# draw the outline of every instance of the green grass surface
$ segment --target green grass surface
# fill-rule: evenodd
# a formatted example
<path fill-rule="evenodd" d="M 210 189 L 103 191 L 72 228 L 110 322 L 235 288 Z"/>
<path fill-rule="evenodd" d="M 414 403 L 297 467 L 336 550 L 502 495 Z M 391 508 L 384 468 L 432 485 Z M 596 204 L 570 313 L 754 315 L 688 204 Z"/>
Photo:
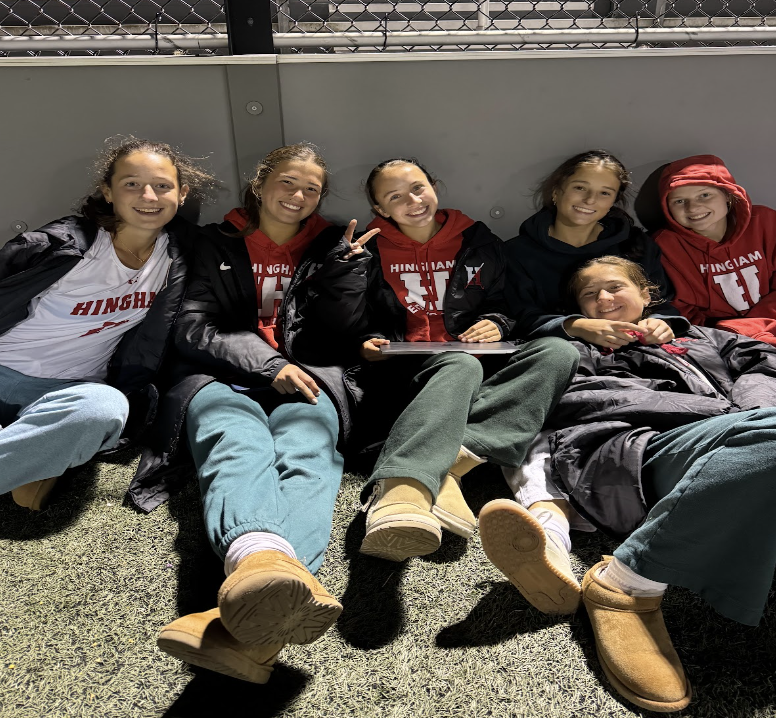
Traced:
<path fill-rule="evenodd" d="M 486 559 L 476 535 L 470 543 L 446 534 L 442 549 L 432 556 L 395 565 L 356 553 L 364 530 L 364 515 L 358 512 L 359 479 L 346 477 L 336 511 L 332 543 L 318 578 L 346 607 L 338 624 L 314 645 L 286 647 L 269 684 L 260 687 L 187 666 L 160 652 L 154 644 L 158 629 L 181 614 L 213 607 L 223 572 L 204 539 L 197 491 L 193 485 L 150 515 L 140 515 L 121 503 L 135 460 L 126 454 L 114 463 L 93 463 L 66 482 L 46 512 L 37 515 L 13 505 L 10 495 L 0 496 L 0 718 L 167 716 L 173 718 L 216 716 L 314 718 L 352 716 L 391 718 L 552 716 L 557 718 L 640 715 L 618 699 L 603 683 L 584 610 L 569 620 L 548 617 L 532 609 Z M 771 607 L 759 629 L 746 628 L 722 618 L 685 590 L 671 589 L 663 602 L 667 624 L 694 685 L 695 700 L 681 716 L 750 718 L 776 715 L 774 682 L 776 621 Z M 479 468 L 463 487 L 475 511 L 492 498 L 507 496 L 506 484 L 497 476 Z M 575 567 L 580 575 L 614 546 L 603 537 L 575 534 Z"/>

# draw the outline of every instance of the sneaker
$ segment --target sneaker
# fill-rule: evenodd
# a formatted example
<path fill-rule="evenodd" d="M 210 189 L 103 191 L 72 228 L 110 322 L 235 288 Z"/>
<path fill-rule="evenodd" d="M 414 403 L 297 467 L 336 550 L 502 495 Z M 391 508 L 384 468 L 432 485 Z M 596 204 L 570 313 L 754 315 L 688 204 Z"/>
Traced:
<path fill-rule="evenodd" d="M 581 597 L 581 588 L 572 571 L 568 551 L 554 531 L 545 531 L 542 520 L 552 519 L 553 513 L 549 510 L 535 515 L 514 501 L 499 499 L 490 502 L 483 507 L 479 517 L 480 534 L 483 547 L 487 557 L 510 581 L 530 604 L 545 613 L 572 614 L 578 609 Z"/>
<path fill-rule="evenodd" d="M 255 644 L 295 643 L 304 644 L 313 642 L 327 631 L 342 612 L 342 607 L 300 562 L 279 551 L 267 550 L 250 554 L 239 562 L 235 570 L 226 578 L 218 593 L 218 604 L 222 623 L 232 636 L 244 643 Z"/>
<path fill-rule="evenodd" d="M 376 481 L 366 518 L 366 532 L 360 548 L 361 553 L 398 562 L 413 556 L 427 555 L 437 550 L 441 544 L 441 525 L 439 519 L 431 513 L 432 503 L 430 492 L 417 481 L 410 479 L 385 479 Z"/>
<path fill-rule="evenodd" d="M 162 628 L 157 639 L 157 645 L 164 652 L 187 663 L 246 681 L 262 684 L 267 682 L 271 674 L 278 653 L 284 645 L 283 643 L 254 646 L 250 646 L 238 641 L 224 628 L 219 615 L 219 609 L 215 608 L 206 612 L 190 614 L 182 617 Z"/>
<path fill-rule="evenodd" d="M 595 638 L 597 653 L 602 669 L 615 690 L 634 705 L 654 712 L 672 712 L 681 710 L 688 706 L 692 697 L 692 691 L 679 657 L 674 648 L 664 622 L 661 607 L 662 597 L 633 597 L 605 583 L 598 574 L 612 559 L 605 556 L 603 561 L 592 567 L 586 574 L 582 581 L 583 600 L 588 613 Z"/>

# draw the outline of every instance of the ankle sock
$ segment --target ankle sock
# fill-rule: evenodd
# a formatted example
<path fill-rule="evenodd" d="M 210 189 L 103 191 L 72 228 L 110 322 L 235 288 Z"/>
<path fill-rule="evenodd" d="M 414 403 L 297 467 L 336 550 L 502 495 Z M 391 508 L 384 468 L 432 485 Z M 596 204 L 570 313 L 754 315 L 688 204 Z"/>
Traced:
<path fill-rule="evenodd" d="M 541 523 L 546 532 L 552 532 L 553 536 L 557 538 L 562 546 L 569 552 L 571 548 L 570 531 L 570 527 L 569 522 L 563 514 L 544 507 L 538 507 L 534 508 L 529 508 L 530 513 Z"/>
<path fill-rule="evenodd" d="M 476 461 L 480 463 L 485 463 L 487 460 L 484 458 L 479 456 L 464 446 L 462 444 L 460 451 L 465 454 L 468 458 Z"/>
<path fill-rule="evenodd" d="M 662 595 L 667 588 L 667 584 L 653 581 L 639 575 L 626 565 L 614 557 L 609 564 L 600 571 L 597 577 L 605 583 L 619 589 L 631 597 L 653 597 Z"/>
<path fill-rule="evenodd" d="M 225 559 L 225 572 L 228 577 L 235 569 L 241 560 L 252 553 L 268 550 L 280 551 L 292 558 L 297 558 L 294 550 L 290 543 L 278 535 L 268 532 L 249 532 L 240 536 L 229 545 Z"/>

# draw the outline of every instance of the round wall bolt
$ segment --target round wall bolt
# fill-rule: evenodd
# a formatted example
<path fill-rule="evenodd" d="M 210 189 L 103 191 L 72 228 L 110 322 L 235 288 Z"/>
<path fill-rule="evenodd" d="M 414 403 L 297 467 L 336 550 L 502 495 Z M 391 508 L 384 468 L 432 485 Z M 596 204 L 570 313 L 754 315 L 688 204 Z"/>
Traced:
<path fill-rule="evenodd" d="M 252 101 L 246 104 L 246 109 L 248 113 L 254 115 L 260 115 L 263 111 L 263 107 L 261 103 L 254 101 Z"/>
<path fill-rule="evenodd" d="M 503 217 L 505 213 L 503 208 L 498 206 L 494 206 L 490 211 L 490 216 L 495 219 L 499 219 Z"/>
<path fill-rule="evenodd" d="M 18 233 L 24 232 L 28 229 L 28 225 L 23 221 L 15 221 L 11 223 L 11 230 Z"/>

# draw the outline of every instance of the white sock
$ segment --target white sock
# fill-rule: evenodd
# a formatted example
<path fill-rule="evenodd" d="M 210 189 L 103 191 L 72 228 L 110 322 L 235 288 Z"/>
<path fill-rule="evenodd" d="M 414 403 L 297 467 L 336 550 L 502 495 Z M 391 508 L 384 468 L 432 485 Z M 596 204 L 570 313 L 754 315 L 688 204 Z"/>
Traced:
<path fill-rule="evenodd" d="M 569 522 L 563 514 L 544 507 L 532 507 L 528 509 L 542 525 L 546 532 L 551 531 L 555 537 L 559 540 L 560 544 L 565 547 L 566 551 L 570 552 L 571 546 Z"/>
<path fill-rule="evenodd" d="M 487 459 L 479 456 L 470 450 L 466 447 L 462 445 L 461 450 L 467 457 L 480 463 L 486 463 Z"/>
<path fill-rule="evenodd" d="M 268 550 L 280 551 L 292 558 L 297 558 L 293 548 L 288 541 L 277 535 L 269 532 L 248 532 L 235 539 L 229 546 L 225 559 L 225 572 L 227 576 L 233 572 L 241 560 L 252 553 Z"/>
<path fill-rule="evenodd" d="M 636 573 L 625 564 L 614 557 L 608 565 L 599 572 L 598 577 L 608 584 L 621 590 L 629 596 L 640 597 L 652 597 L 661 596 L 667 588 L 667 584 L 653 581 L 643 577 Z"/>

